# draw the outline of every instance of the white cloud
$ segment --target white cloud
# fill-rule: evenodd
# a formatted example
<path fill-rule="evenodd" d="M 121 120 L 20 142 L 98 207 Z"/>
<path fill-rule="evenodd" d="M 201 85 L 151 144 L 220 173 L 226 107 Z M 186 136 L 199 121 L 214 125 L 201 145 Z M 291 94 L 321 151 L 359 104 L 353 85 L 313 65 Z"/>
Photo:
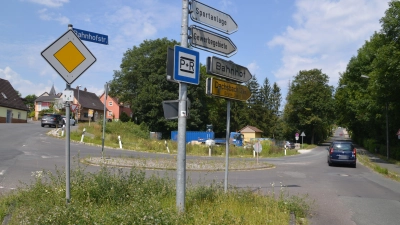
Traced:
<path fill-rule="evenodd" d="M 337 83 L 339 76 L 339 72 L 343 72 L 348 62 L 352 56 L 357 54 L 357 50 L 376 31 L 380 30 L 379 20 L 383 15 L 388 6 L 387 1 L 377 0 L 300 0 L 296 2 L 297 10 L 293 16 L 295 26 L 288 26 L 285 32 L 275 37 L 267 43 L 269 47 L 283 46 L 281 62 L 282 60 L 282 65 L 278 70 L 274 72 L 275 77 L 286 82 L 294 76 L 301 70 L 307 70 L 317 68 L 330 77 L 330 84 L 333 85 Z"/>
<path fill-rule="evenodd" d="M 115 40 L 122 43 L 125 42 L 142 42 L 143 40 L 155 37 L 158 33 L 160 29 L 170 28 L 171 24 L 179 23 L 181 15 L 180 8 L 171 6 L 163 2 L 155 1 L 146 1 L 142 2 L 136 2 L 142 6 L 134 7 L 124 5 L 116 7 L 113 12 L 106 15 L 108 24 L 118 29 L 119 33 L 115 38 Z"/>
<path fill-rule="evenodd" d="M 18 73 L 14 71 L 9 67 L 6 67 L 3 69 L 0 68 L 0 78 L 2 78 L 9 81 L 13 87 L 13 88 L 21 93 L 22 97 L 24 97 L 30 94 L 36 94 L 37 96 L 43 93 L 43 92 L 45 85 L 40 83 L 33 83 L 30 81 L 22 78 Z"/>
<path fill-rule="evenodd" d="M 59 14 L 57 15 L 56 13 L 50 12 L 49 13 L 47 9 L 43 9 L 38 11 L 40 19 L 47 21 L 58 21 L 61 25 L 65 25 L 70 23 L 70 22 L 69 18 L 66 17 Z"/>
<path fill-rule="evenodd" d="M 34 3 L 42 5 L 49 7 L 53 7 L 55 8 L 63 6 L 65 3 L 69 3 L 69 0 L 27 0 L 33 3 Z"/>
<path fill-rule="evenodd" d="M 256 62 L 253 62 L 248 65 L 247 66 L 247 67 L 252 75 L 253 76 L 254 76 L 259 72 L 259 68 L 260 68 Z"/>

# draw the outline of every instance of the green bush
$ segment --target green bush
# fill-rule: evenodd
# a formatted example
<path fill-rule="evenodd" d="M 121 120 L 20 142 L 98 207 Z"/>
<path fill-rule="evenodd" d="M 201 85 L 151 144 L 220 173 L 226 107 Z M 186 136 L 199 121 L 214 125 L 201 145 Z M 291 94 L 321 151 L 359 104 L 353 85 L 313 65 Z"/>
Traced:
<path fill-rule="evenodd" d="M 122 112 L 120 116 L 120 121 L 122 122 L 126 122 L 131 121 L 131 118 L 124 112 Z"/>
<path fill-rule="evenodd" d="M 379 146 L 377 146 L 377 141 L 373 139 L 364 139 L 363 141 L 363 145 L 365 149 L 372 153 L 375 153 L 375 149 L 378 148 L 379 150 Z"/>

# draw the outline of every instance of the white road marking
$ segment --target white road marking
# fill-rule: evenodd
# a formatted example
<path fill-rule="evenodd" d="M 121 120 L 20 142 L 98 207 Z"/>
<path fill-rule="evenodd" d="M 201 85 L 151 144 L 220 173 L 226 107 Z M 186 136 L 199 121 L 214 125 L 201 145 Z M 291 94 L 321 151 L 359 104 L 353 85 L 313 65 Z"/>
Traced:
<path fill-rule="evenodd" d="M 6 170 L 1 170 L 0 173 L 0 175 L 4 175 L 5 171 Z"/>

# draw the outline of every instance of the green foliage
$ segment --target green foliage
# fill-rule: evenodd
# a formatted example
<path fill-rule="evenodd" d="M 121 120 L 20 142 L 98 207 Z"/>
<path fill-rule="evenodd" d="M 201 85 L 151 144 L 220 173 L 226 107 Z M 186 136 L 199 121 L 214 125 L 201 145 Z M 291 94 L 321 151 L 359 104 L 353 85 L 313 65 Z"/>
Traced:
<path fill-rule="evenodd" d="M 57 169 L 54 174 L 47 171 L 39 171 L 34 174 L 36 180 L 32 183 L 0 197 L 0 220 L 4 219 L 5 215 L 11 215 L 8 224 L 230 224 L 262 224 L 269 220 L 273 224 L 288 224 L 290 212 L 295 212 L 299 223 L 301 217 L 305 218 L 312 204 L 305 196 L 289 196 L 282 187 L 277 199 L 273 190 L 271 194 L 264 195 L 248 190 L 231 188 L 227 194 L 220 183 L 188 185 L 186 192 L 186 211 L 181 214 L 176 212 L 176 196 L 175 181 L 167 177 L 161 178 L 155 175 L 147 176 L 144 171 L 133 168 L 129 171 L 113 168 L 101 167 L 99 171 L 95 173 L 87 172 L 84 167 L 77 165 L 70 175 L 71 187 L 71 202 L 65 205 L 65 174 Z"/>
<path fill-rule="evenodd" d="M 124 112 L 122 112 L 120 116 L 121 123 L 122 122 L 127 122 L 131 120 L 131 118 Z"/>
<path fill-rule="evenodd" d="M 34 106 L 34 102 L 38 97 L 34 94 L 32 95 L 28 95 L 24 98 L 23 99 L 24 104 L 27 105 L 30 111 L 35 111 Z M 18 94 L 20 95 L 19 91 Z"/>
<path fill-rule="evenodd" d="M 398 100 L 398 95 L 400 88 L 400 43 L 398 37 L 400 25 L 400 3 L 397 1 L 389 1 L 389 7 L 380 21 L 382 26 L 381 32 L 375 32 L 367 42 L 358 50 L 357 55 L 352 58 L 348 64 L 345 72 L 340 75 L 339 86 L 335 94 L 337 122 L 351 131 L 354 141 L 365 144 L 369 151 L 376 147 L 371 145 L 379 145 L 381 155 L 386 147 L 386 129 L 389 131 L 389 148 L 392 149 L 390 156 L 395 158 L 400 148 L 400 142 L 398 142 L 395 135 L 400 127 L 400 103 Z M 389 127 L 386 127 L 386 113 L 388 117 Z M 377 142 L 372 144 L 370 140 L 374 140 Z M 361 75 L 366 75 L 366 77 L 361 77 Z"/>
<path fill-rule="evenodd" d="M 35 117 L 35 111 L 31 111 L 28 116 L 28 117 L 33 118 L 31 117 Z"/>
<path fill-rule="evenodd" d="M 310 137 L 309 141 L 313 144 L 316 142 L 324 140 L 328 135 L 328 131 L 333 121 L 334 110 L 333 87 L 328 85 L 328 76 L 322 73 L 322 71 L 314 68 L 313 70 L 301 71 L 299 73 L 295 78 L 291 86 L 287 99 L 287 103 L 285 107 L 285 119 L 290 127 L 289 132 L 291 136 L 296 132 L 303 131 L 308 134 L 307 138 Z"/>

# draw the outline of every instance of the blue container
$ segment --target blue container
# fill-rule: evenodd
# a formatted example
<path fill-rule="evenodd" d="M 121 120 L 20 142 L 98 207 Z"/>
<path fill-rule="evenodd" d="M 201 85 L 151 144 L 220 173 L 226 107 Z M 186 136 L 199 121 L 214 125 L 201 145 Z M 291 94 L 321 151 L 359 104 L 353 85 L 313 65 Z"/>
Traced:
<path fill-rule="evenodd" d="M 193 141 L 205 142 L 205 140 L 212 139 L 214 139 L 214 132 L 198 131 L 186 131 L 186 143 Z M 178 131 L 171 131 L 171 140 L 176 141 L 177 141 L 178 135 Z"/>

